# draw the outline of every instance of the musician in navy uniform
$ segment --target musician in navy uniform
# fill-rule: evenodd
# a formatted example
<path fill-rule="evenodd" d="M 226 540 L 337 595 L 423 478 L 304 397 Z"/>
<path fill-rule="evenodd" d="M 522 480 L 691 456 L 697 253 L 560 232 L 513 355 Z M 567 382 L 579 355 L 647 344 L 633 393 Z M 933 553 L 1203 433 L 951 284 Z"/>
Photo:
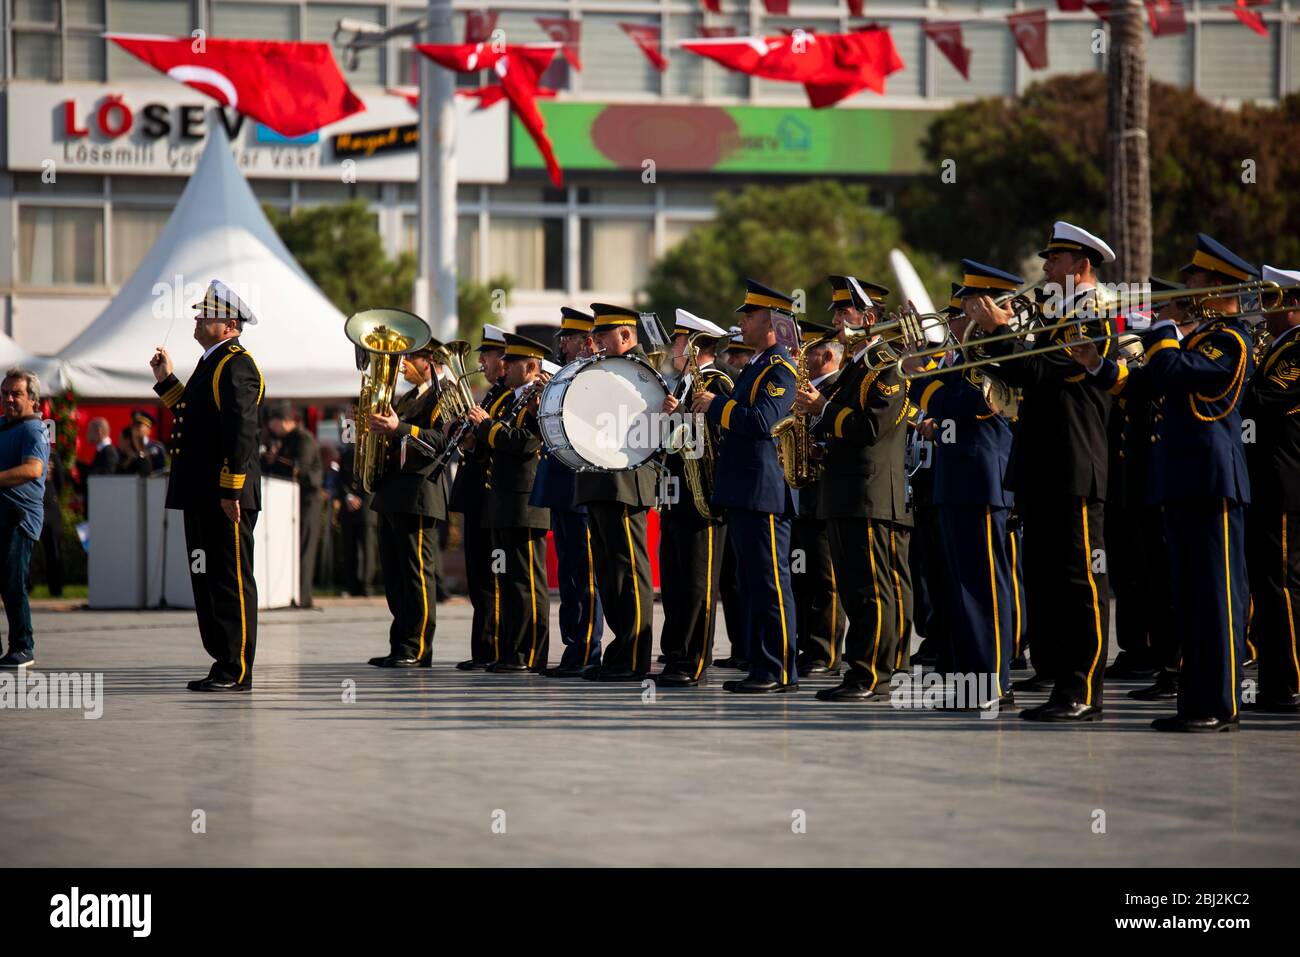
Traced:
<path fill-rule="evenodd" d="M 666 665 L 654 679 L 661 687 L 694 687 L 708 684 L 707 670 L 711 662 L 726 534 L 721 511 L 710 504 L 712 481 L 711 464 L 701 457 L 699 427 L 708 428 L 715 466 L 721 439 L 720 431 L 692 415 L 690 444 L 682 453 L 666 455 L 669 495 L 661 495 L 659 564 L 662 608 L 664 616 L 660 642 Z M 684 376 L 687 372 L 688 338 L 694 337 L 700 380 L 689 383 L 692 396 L 703 390 L 724 398 L 731 396 L 733 384 L 729 376 L 714 365 L 717 343 L 728 338 L 726 330 L 679 307 L 672 335 L 671 355 L 674 366 Z M 693 455 L 705 507 L 702 513 L 686 474 L 685 455 Z M 665 396 L 662 412 L 679 418 L 686 413 L 687 396 Z"/>
<path fill-rule="evenodd" d="M 604 650 L 600 668 L 584 671 L 583 678 L 602 681 L 640 681 L 649 674 L 653 648 L 653 581 L 648 548 L 647 513 L 656 503 L 657 469 L 651 461 L 635 469 L 615 472 L 590 471 L 576 475 L 574 505 L 587 507 L 592 540 L 592 556 L 604 613 L 612 638 Z M 594 319 L 592 334 L 595 347 L 607 356 L 647 357 L 638 343 L 639 313 L 632 309 L 597 302 L 591 306 Z"/>
<path fill-rule="evenodd" d="M 1014 685 L 1017 690 L 1051 690 L 1048 702 L 1019 712 L 1026 720 L 1060 722 L 1092 721 L 1101 719 L 1103 678 L 1109 646 L 1109 591 L 1104 559 L 1103 516 L 1109 454 L 1107 426 L 1112 397 L 1086 383 L 1086 376 L 1062 350 L 1003 361 L 996 374 L 1009 385 L 1023 390 L 1005 483 L 1016 495 L 1016 507 L 1023 520 L 1025 588 L 1033 637 L 1031 656 L 1036 675 Z M 1055 324 L 1066 318 L 1080 318 L 1088 335 L 1113 334 L 1113 323 L 1098 306 L 1096 269 L 1116 258 L 1107 243 L 1073 224 L 1058 221 L 1040 257 L 1052 294 L 1042 306 L 1047 324 Z M 985 334 L 994 335 L 1011 330 L 1012 306 L 998 306 L 990 296 L 976 296 L 966 311 Z M 1008 291 L 999 270 L 967 280 L 994 295 Z M 1079 329 L 1072 324 L 1039 336 L 1035 342 L 1063 342 Z M 985 347 L 992 355 L 1007 356 L 1016 350 L 1019 343 L 1001 339 Z M 981 264 L 966 262 L 966 273 L 979 272 Z M 1108 356 L 1114 344 L 1107 340 L 1099 352 Z"/>
<path fill-rule="evenodd" d="M 1240 674 L 1249 606 L 1245 551 L 1245 508 L 1251 497 L 1242 438 L 1241 397 L 1253 366 L 1251 336 L 1237 313 L 1241 302 L 1235 297 L 1210 295 L 1197 303 L 1212 316 L 1181 340 L 1173 321 L 1159 320 L 1144 334 L 1145 366 L 1132 372 L 1100 354 L 1094 345 L 1082 343 L 1068 351 L 1088 373 L 1091 386 L 1122 395 L 1165 395 L 1164 416 L 1156 422 L 1149 483 L 1156 503 L 1164 506 L 1169 557 L 1172 613 L 1184 656 L 1176 715 L 1156 719 L 1151 726 L 1160 731 L 1197 732 L 1236 731 L 1239 722 Z M 1198 233 L 1196 254 L 1182 269 L 1190 289 L 1257 280 L 1259 270 L 1209 236 Z"/>
<path fill-rule="evenodd" d="M 480 405 L 468 412 L 476 431 L 476 443 L 491 450 L 486 492 L 482 512 L 482 525 L 490 534 L 492 553 L 501 564 L 497 577 L 501 606 L 496 659 L 486 670 L 499 674 L 545 671 L 548 662 L 550 602 L 546 563 L 546 540 L 551 521 L 548 509 L 530 504 L 542 443 L 536 412 L 542 362 L 547 350 L 543 343 L 512 333 L 506 333 L 504 385 L 509 397 L 491 419 Z"/>
<path fill-rule="evenodd" d="M 259 409 L 265 386 L 255 361 L 238 340 L 244 327 L 258 321 L 246 304 L 224 283 L 213 279 L 196 308 L 194 338 L 205 351 L 187 383 L 178 381 L 168 352 L 160 346 L 151 361 L 157 393 L 173 414 L 171 466 L 165 507 L 182 510 L 196 614 L 205 651 L 215 660 L 207 677 L 189 682 L 188 690 L 204 692 L 245 692 L 251 690 L 257 639 L 257 589 L 253 574 L 253 534 L 261 504 L 258 456 Z"/>
<path fill-rule="evenodd" d="M 781 693 L 797 691 L 797 623 L 789 566 L 791 518 L 797 513 L 797 493 L 786 486 L 771 429 L 789 413 L 795 394 L 796 371 L 784 346 L 777 343 L 772 321 L 774 312 L 793 320 L 793 299 L 749 278 L 744 302 L 738 308 L 742 337 L 756 352 L 737 380 L 731 399 L 700 391 L 693 398 L 692 411 L 705 414 L 709 423 L 720 428 L 723 437 L 716 465 L 713 504 L 725 509 L 728 534 L 734 538 L 741 598 L 746 602 L 746 646 L 751 669 L 745 679 L 725 682 L 723 689 L 734 693 Z"/>
<path fill-rule="evenodd" d="M 463 442 L 460 462 L 451 488 L 448 509 L 461 513 L 461 534 L 469 599 L 473 609 L 470 636 L 470 657 L 456 664 L 458 670 L 483 669 L 495 661 L 499 627 L 497 583 L 492 567 L 490 536 L 482 527 L 482 512 L 491 449 L 477 443 L 472 431 Z M 493 324 L 485 324 L 478 348 L 480 368 L 489 387 L 479 403 L 489 417 L 495 417 L 508 399 L 510 393 L 501 382 L 504 372 L 505 332 Z M 451 421 L 446 428 L 453 429 L 459 423 Z"/>
<path fill-rule="evenodd" d="M 580 677 L 587 668 L 599 668 L 604 627 L 603 611 L 596 580 L 586 506 L 574 506 L 575 472 L 542 447 L 530 504 L 549 509 L 558 567 L 560 608 L 558 618 L 564 649 L 559 664 L 544 672 L 548 677 L 563 678 Z M 594 317 L 575 309 L 561 307 L 562 320 L 557 342 L 562 365 L 593 354 L 594 344 L 591 335 Z"/>
<path fill-rule="evenodd" d="M 792 589 L 796 599 L 799 655 L 797 666 L 799 676 L 839 674 L 846 621 L 843 605 L 837 591 L 826 520 L 818 517 L 821 483 L 819 478 L 799 489 L 799 511 L 792 523 Z M 843 352 L 843 346 L 833 339 L 816 346 L 810 344 L 836 331 L 832 326 L 809 320 L 799 321 L 809 383 L 821 392 L 831 391 L 840 374 L 839 365 Z"/>
<path fill-rule="evenodd" d="M 748 651 L 744 643 L 747 630 L 745 622 L 746 601 L 739 591 L 739 570 L 733 538 L 729 536 L 725 542 L 719 590 L 730 650 L 727 657 L 713 660 L 713 667 L 749 671 Z M 729 329 L 730 341 L 725 344 L 718 365 L 735 382 L 754 354 L 754 349 L 744 342 L 737 326 Z"/>
<path fill-rule="evenodd" d="M 935 448 L 933 500 L 938 526 L 938 542 L 945 568 L 950 613 L 945 616 L 948 668 L 957 675 L 993 676 L 992 687 L 977 686 L 982 700 L 964 703 L 964 707 L 1003 708 L 1015 705 L 1010 682 L 1010 665 L 1016 645 L 1016 621 L 1012 558 L 1006 522 L 1015 499 L 1002 483 L 1012 444 L 1011 428 L 1001 409 L 991 406 L 982 387 L 981 372 L 963 369 L 965 355 L 956 348 L 940 359 L 936 371 L 914 384 Z M 972 320 L 964 313 L 952 317 L 948 325 L 955 340 L 961 343 Z M 960 287 L 954 297 L 962 301 L 984 293 L 988 287 Z M 920 369 L 920 360 L 910 359 L 905 365 L 911 372 Z M 1022 285 L 1020 278 L 1008 276 L 1009 289 Z"/>
<path fill-rule="evenodd" d="M 391 409 L 371 413 L 368 424 L 375 433 L 389 436 L 388 453 L 375 478 L 370 508 L 379 514 L 379 558 L 387 603 L 393 618 L 389 632 L 389 653 L 369 659 L 371 665 L 384 668 L 432 667 L 432 642 L 436 628 L 436 574 L 438 542 L 435 523 L 448 517 L 444 486 L 429 480 L 437 452 L 445 443 L 440 403 L 442 392 L 431 359 L 437 340 L 432 340 L 427 346 L 402 357 L 402 377 L 413 386 L 395 401 Z M 402 438 L 409 435 L 434 448 L 430 455 L 413 443 L 403 448 Z"/>
<path fill-rule="evenodd" d="M 1247 427 L 1253 427 L 1253 441 L 1245 445 L 1251 488 L 1251 503 L 1247 512 L 1247 560 L 1256 618 L 1255 629 L 1259 666 L 1259 691 L 1256 702 L 1245 706 L 1247 710 L 1290 713 L 1300 712 L 1300 655 L 1296 646 L 1300 615 L 1300 331 L 1300 289 L 1285 290 L 1283 304 L 1295 308 L 1267 315 L 1266 327 L 1272 339 L 1245 391 L 1242 412 Z M 1300 272 L 1264 266 L 1261 277 L 1285 287 L 1300 284 Z"/>

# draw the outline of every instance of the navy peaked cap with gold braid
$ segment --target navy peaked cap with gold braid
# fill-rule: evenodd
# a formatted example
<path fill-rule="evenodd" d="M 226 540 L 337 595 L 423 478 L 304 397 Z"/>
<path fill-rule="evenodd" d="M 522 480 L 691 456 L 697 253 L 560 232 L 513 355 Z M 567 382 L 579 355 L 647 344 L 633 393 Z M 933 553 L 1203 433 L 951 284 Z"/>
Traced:
<path fill-rule="evenodd" d="M 1258 268 L 1233 252 L 1208 234 L 1198 232 L 1196 249 L 1190 262 L 1180 268 L 1180 274 L 1203 272 L 1225 277 L 1226 282 L 1246 282 L 1259 279 L 1260 274 Z"/>
<path fill-rule="evenodd" d="M 789 296 L 747 277 L 745 281 L 746 287 L 746 293 L 744 301 L 735 311 L 740 313 L 754 311 L 760 309 L 771 309 L 793 315 L 793 299 Z"/>

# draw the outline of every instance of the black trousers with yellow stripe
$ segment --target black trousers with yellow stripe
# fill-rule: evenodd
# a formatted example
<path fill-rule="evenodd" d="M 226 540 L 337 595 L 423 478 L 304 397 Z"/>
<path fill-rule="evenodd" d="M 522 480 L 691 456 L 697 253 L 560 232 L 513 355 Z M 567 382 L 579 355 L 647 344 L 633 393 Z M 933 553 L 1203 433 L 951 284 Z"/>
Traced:
<path fill-rule="evenodd" d="M 1013 658 L 1024 654 L 1027 650 L 1029 632 L 1027 606 L 1024 587 L 1023 552 L 1021 545 L 1021 533 L 1018 527 L 1008 529 L 1006 537 L 1012 578 L 1013 647 L 1012 652 Z"/>
<path fill-rule="evenodd" d="M 659 553 L 660 589 L 663 617 L 660 646 L 669 661 L 665 669 L 701 677 L 711 663 L 727 526 L 702 519 L 688 502 L 661 513 Z"/>
<path fill-rule="evenodd" d="M 1246 526 L 1247 558 L 1251 592 L 1255 608 L 1253 626 L 1259 665 L 1259 702 L 1292 701 L 1300 694 L 1300 650 L 1297 646 L 1297 636 L 1300 631 L 1300 512 L 1251 505 L 1248 509 Z"/>
<path fill-rule="evenodd" d="M 1008 508 L 968 505 L 946 505 L 939 510 L 940 536 L 952 611 L 947 617 L 950 640 L 950 672 L 995 677 L 988 685 L 999 697 L 1010 692 L 1010 663 L 1016 644 L 1017 620 L 1010 541 L 1006 528 Z M 987 687 L 982 680 L 975 687 Z"/>
<path fill-rule="evenodd" d="M 906 664 L 901 646 L 907 621 L 901 573 L 897 563 L 906 561 L 906 548 L 900 552 L 899 541 L 908 535 L 908 531 L 891 522 L 862 518 L 837 518 L 828 522 L 830 547 L 839 593 L 844 602 L 848 623 L 844 652 L 847 669 L 845 680 L 873 689 L 887 685 L 895 669 Z"/>
<path fill-rule="evenodd" d="M 653 582 L 648 548 L 647 509 L 614 502 L 590 502 L 587 506 L 596 576 L 604 614 L 612 636 L 604 649 L 601 672 L 629 671 L 640 674 L 649 673 L 653 649 Z"/>
<path fill-rule="evenodd" d="M 427 660 L 431 659 L 433 638 L 436 627 L 436 584 L 435 565 L 437 542 L 434 518 L 406 513 L 380 513 L 379 556 L 388 607 L 393 618 L 390 628 L 390 652 L 394 657 Z"/>
<path fill-rule="evenodd" d="M 539 672 L 545 670 L 548 662 L 550 602 L 546 563 L 546 529 L 511 527 L 491 529 L 491 545 L 502 561 L 503 570 L 497 577 L 501 607 L 496 661 L 524 665 Z"/>
<path fill-rule="evenodd" d="M 1245 505 L 1219 498 L 1166 504 L 1164 511 L 1170 562 L 1170 583 L 1174 627 L 1181 640 L 1182 670 L 1178 695 L 1178 714 L 1187 718 L 1236 718 L 1240 704 L 1240 682 L 1250 597 L 1246 564 Z"/>
<path fill-rule="evenodd" d="M 491 537 L 489 532 L 482 527 L 482 500 L 478 499 L 462 513 L 462 537 L 468 594 L 473 610 L 470 635 L 470 658 L 477 663 L 495 661 L 496 647 L 499 641 L 499 604 L 495 576 L 492 570 Z"/>
<path fill-rule="evenodd" d="M 802 667 L 819 664 L 834 668 L 839 666 L 847 619 L 836 589 L 836 579 L 831 557 L 826 521 L 808 517 L 796 517 L 792 522 L 791 582 L 797 610 L 798 642 Z"/>
<path fill-rule="evenodd" d="M 1042 494 L 1031 499 L 1018 495 L 1017 506 L 1023 516 L 1023 566 L 1028 613 L 1033 631 L 1031 654 L 1035 673 L 1054 680 L 1051 699 L 1101 707 L 1103 678 L 1109 647 L 1109 593 L 1104 545 L 1102 502 L 1080 496 Z"/>
<path fill-rule="evenodd" d="M 253 573 L 254 530 L 258 516 L 258 511 L 241 509 L 239 524 L 231 522 L 214 498 L 212 506 L 184 510 L 184 528 L 196 614 L 203 646 L 214 660 L 209 677 L 244 683 L 251 680 L 256 648 L 258 595 Z"/>
<path fill-rule="evenodd" d="M 590 532 L 586 513 L 567 509 L 551 508 L 553 538 L 556 552 L 560 603 L 559 616 L 560 633 L 564 646 L 560 667 L 585 668 L 599 665 L 604 632 L 603 611 L 596 583 Z"/>
<path fill-rule="evenodd" d="M 756 681 L 796 684 L 797 622 L 789 564 L 791 519 L 774 514 L 730 507 L 726 512 L 728 534 L 733 541 L 739 569 L 739 588 L 746 605 L 747 646 L 750 665 L 749 678 Z"/>

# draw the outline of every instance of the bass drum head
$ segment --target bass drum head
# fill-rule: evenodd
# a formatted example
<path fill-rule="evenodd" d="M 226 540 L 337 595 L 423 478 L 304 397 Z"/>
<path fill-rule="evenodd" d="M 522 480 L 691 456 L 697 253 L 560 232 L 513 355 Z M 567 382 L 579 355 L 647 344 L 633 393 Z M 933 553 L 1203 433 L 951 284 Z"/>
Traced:
<path fill-rule="evenodd" d="M 647 364 L 625 357 L 604 357 L 577 370 L 562 398 L 563 433 L 568 444 L 586 463 L 586 467 L 609 471 L 620 471 L 639 467 L 660 449 L 660 439 L 655 414 L 661 412 L 664 399 L 668 394 L 662 380 Z"/>

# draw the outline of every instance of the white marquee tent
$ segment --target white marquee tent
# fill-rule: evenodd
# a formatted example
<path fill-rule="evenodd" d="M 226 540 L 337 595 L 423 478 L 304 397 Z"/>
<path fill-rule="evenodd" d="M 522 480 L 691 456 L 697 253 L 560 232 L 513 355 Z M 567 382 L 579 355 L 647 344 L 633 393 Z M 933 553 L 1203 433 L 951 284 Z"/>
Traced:
<path fill-rule="evenodd" d="M 240 337 L 261 368 L 268 397 L 306 399 L 356 396 L 360 381 L 353 347 L 343 335 L 344 317 L 326 298 L 295 261 L 261 211 L 251 189 L 233 161 L 228 137 L 219 123 L 210 123 L 205 150 L 173 213 L 150 252 L 114 298 L 90 326 L 56 357 L 62 386 L 72 385 L 85 399 L 133 399 L 151 396 L 154 381 L 148 360 L 163 340 L 183 381 L 201 357 L 201 349 L 193 339 L 192 304 L 200 299 L 211 278 L 224 281 L 247 303 L 259 321 Z"/>
<path fill-rule="evenodd" d="M 56 384 L 57 375 L 50 375 L 56 367 L 55 360 L 30 355 L 11 338 L 0 332 L 0 374 L 9 369 L 22 366 L 36 373 L 41 380 L 43 394 Z"/>

